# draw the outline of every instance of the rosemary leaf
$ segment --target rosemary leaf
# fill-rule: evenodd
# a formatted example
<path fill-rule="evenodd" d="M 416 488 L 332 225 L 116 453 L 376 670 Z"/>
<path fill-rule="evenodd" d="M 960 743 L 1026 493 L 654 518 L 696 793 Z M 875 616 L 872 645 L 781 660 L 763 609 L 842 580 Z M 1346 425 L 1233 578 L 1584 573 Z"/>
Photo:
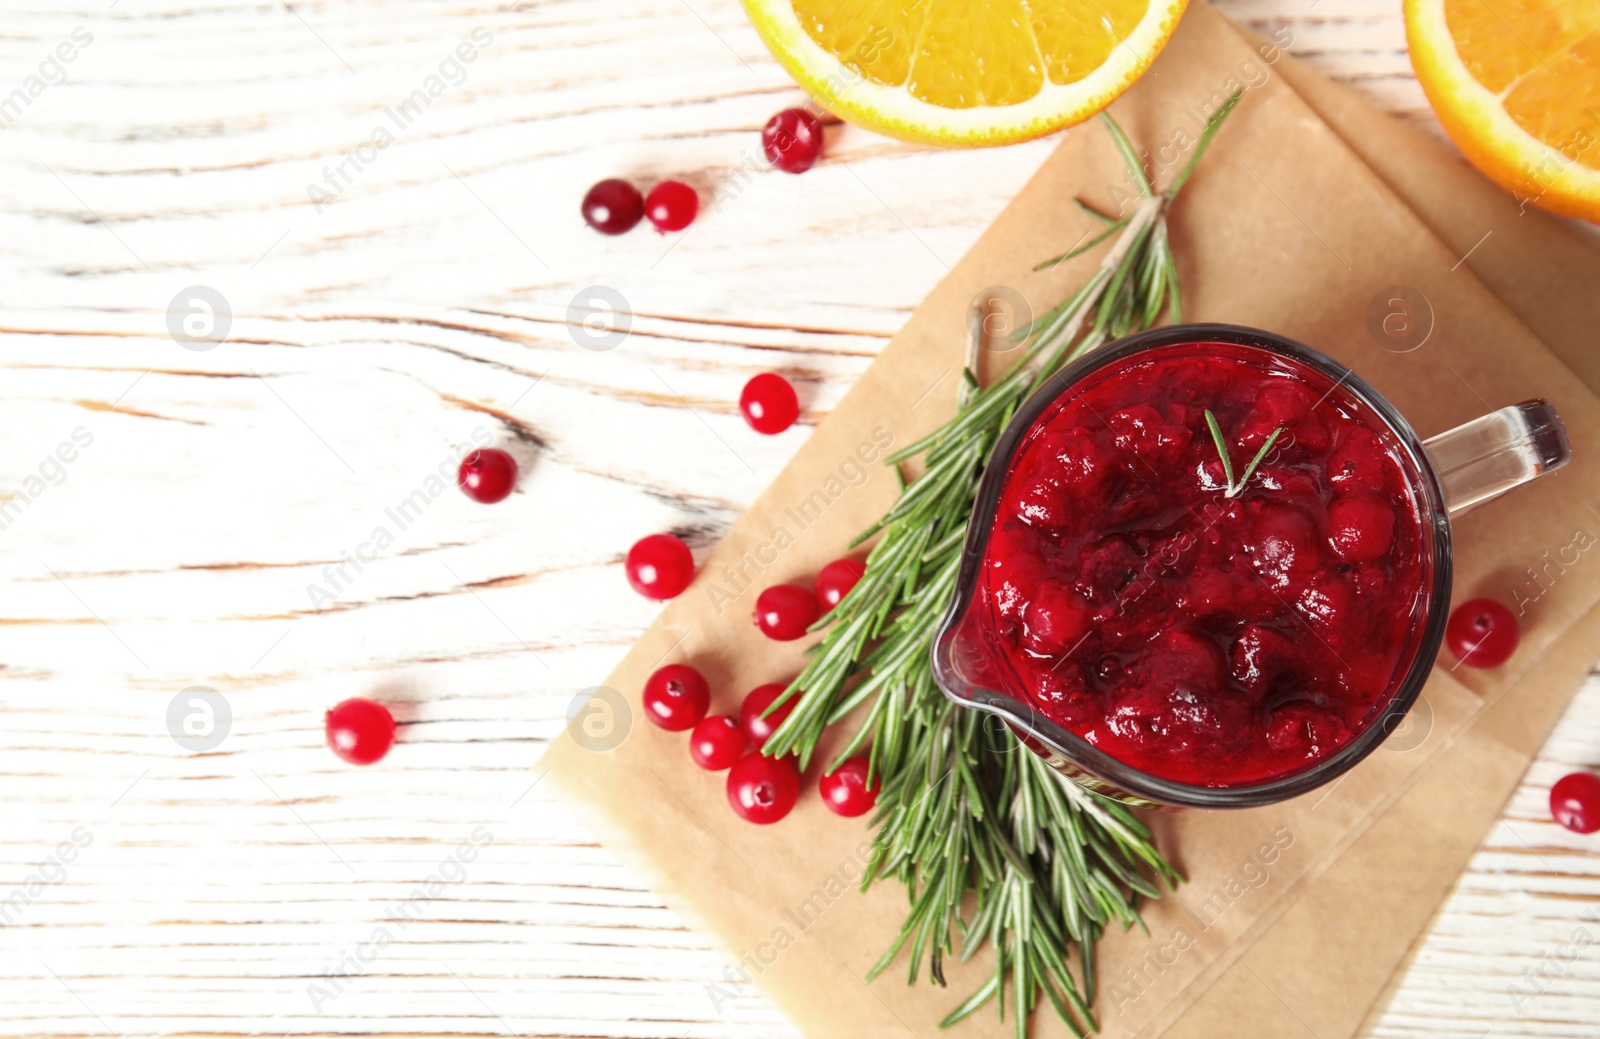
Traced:
<path fill-rule="evenodd" d="M 1259 465 L 1271 450 L 1276 441 L 1283 431 L 1281 427 L 1271 433 L 1243 472 L 1239 484 L 1239 492 L 1243 490 Z"/>
<path fill-rule="evenodd" d="M 1175 199 L 1209 148 L 1216 133 L 1243 96 L 1243 89 L 1232 94 L 1229 98 L 1209 120 L 1198 141 L 1194 153 L 1168 189 L 1166 193 L 1169 200 Z"/>
<path fill-rule="evenodd" d="M 1033 267 L 1035 272 L 1051 269 L 1086 252 L 1126 226 L 1127 218 L 1113 222 L 1104 230 L 1093 238 L 1074 248 L 1049 260 L 1043 261 Z"/>
<path fill-rule="evenodd" d="M 1152 194 L 1152 185 L 1131 143 L 1124 132 L 1107 111 L 1101 111 L 1100 116 L 1108 130 L 1130 174 L 1140 189 L 1142 195 L 1148 196 Z"/>
<path fill-rule="evenodd" d="M 1234 479 L 1234 474 L 1229 453 L 1223 433 L 1215 416 L 1210 410 L 1206 408 L 1204 417 L 1222 462 L 1229 497 L 1233 495 Z"/>
<path fill-rule="evenodd" d="M 1078 210 L 1092 218 L 1104 223 L 1108 224 L 1117 222 L 1115 218 L 1103 214 L 1086 204 L 1080 199 L 1075 198 L 1071 200 L 1073 204 Z"/>

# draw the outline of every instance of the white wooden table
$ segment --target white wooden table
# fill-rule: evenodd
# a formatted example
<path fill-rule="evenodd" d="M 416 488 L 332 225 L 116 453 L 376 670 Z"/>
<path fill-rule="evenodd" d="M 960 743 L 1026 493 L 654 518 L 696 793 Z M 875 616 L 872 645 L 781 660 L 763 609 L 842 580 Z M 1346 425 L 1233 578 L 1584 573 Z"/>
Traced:
<path fill-rule="evenodd" d="M 722 962 L 531 781 L 529 768 L 579 689 L 598 683 L 654 613 L 622 580 L 620 554 L 640 534 L 674 528 L 702 547 L 718 538 L 1054 145 L 1052 141 L 975 154 L 918 149 L 844 126 L 829 130 L 827 163 L 799 178 L 762 170 L 756 130 L 770 113 L 802 99 L 728 0 L 328 0 L 8 0 L 0 6 L 0 98 L 40 77 L 37 94 L 0 111 L 3 378 L 0 395 L 0 581 L 0 1032 L 8 1035 L 295 1034 L 786 1036 L 793 1032 L 753 990 L 715 1008 L 705 986 L 730 986 Z M 1593 1036 L 1600 979 L 1594 947 L 1568 962 L 1561 950 L 1576 932 L 1600 941 L 1600 848 L 1546 822 L 1546 786 L 1571 766 L 1600 759 L 1600 682 L 1591 682 L 1464 878 L 1378 1034 Z M 1224 9 L 1258 28 L 1291 27 L 1296 52 L 1408 120 L 1433 125 L 1406 61 L 1397 0 L 1230 0 Z M 708 198 L 707 215 L 683 236 L 602 238 L 581 225 L 576 204 L 589 183 L 608 175 L 688 177 Z M 377 693 L 400 705 L 401 743 L 379 768 L 346 768 L 321 745 L 321 713 L 344 696 Z M 517 495 L 494 508 L 428 491 L 430 474 L 478 430 L 516 452 L 529 471 Z M 732 405 L 745 378 L 765 368 L 786 372 L 802 390 L 805 422 L 777 439 L 750 436 Z M 226 344 L 201 352 L 168 335 L 168 304 L 196 285 L 221 293 L 232 319 Z M 232 717 L 214 750 L 186 751 L 168 733 L 169 704 L 194 685 L 217 691 Z M 618 349 L 583 349 L 582 290 L 597 284 L 622 293 L 633 329 Z M 402 128 L 384 110 L 431 85 L 438 95 Z M 403 524 L 389 510 L 421 489 L 421 503 Z M 75 431 L 91 445 L 53 461 Z M 380 151 L 367 145 L 379 125 L 396 139 Z M 447 64 L 473 37 L 472 63 Z"/>

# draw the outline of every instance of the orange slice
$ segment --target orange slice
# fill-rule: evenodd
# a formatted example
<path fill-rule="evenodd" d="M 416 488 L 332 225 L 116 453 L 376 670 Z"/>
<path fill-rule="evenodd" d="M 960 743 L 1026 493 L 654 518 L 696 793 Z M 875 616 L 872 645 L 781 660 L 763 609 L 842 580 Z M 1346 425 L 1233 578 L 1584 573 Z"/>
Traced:
<path fill-rule="evenodd" d="M 1448 133 L 1476 166 L 1523 201 L 1566 214 L 1600 222 L 1600 4 L 1593 0 L 1405 0 L 1405 13 L 1412 63 L 1427 96 Z"/>
<path fill-rule="evenodd" d="M 744 0 L 752 23 L 779 61 L 818 102 L 845 119 L 894 137 L 949 146 L 993 145 L 1034 138 L 1085 119 L 1103 109 L 1148 68 L 1174 30 L 1188 0 Z"/>

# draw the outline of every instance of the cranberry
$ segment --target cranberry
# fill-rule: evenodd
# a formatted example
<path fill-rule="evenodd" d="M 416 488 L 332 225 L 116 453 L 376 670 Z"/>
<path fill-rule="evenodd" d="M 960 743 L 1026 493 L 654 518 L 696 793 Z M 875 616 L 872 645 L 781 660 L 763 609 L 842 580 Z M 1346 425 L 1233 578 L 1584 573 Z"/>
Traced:
<path fill-rule="evenodd" d="M 1329 436 L 1326 426 L 1313 410 L 1319 402 L 1311 390 L 1303 384 L 1290 379 L 1279 378 L 1270 380 L 1251 400 L 1251 411 L 1238 435 L 1238 444 L 1252 456 L 1262 446 L 1274 430 L 1284 430 L 1275 444 L 1275 451 L 1292 443 L 1313 454 L 1320 454 L 1328 448 Z"/>
<path fill-rule="evenodd" d="M 690 755 L 700 767 L 712 771 L 719 771 L 729 768 L 745 753 L 747 746 L 746 738 L 738 720 L 727 715 L 718 715 L 705 718 L 696 726 L 690 736 Z"/>
<path fill-rule="evenodd" d="M 1249 692 L 1258 697 L 1264 695 L 1280 679 L 1292 680 L 1306 671 L 1304 658 L 1294 639 L 1273 628 L 1251 624 L 1243 630 L 1231 647 L 1231 676 Z"/>
<path fill-rule="evenodd" d="M 1250 562 L 1272 587 L 1281 591 L 1291 584 L 1291 575 L 1304 575 L 1317 567 L 1319 553 L 1314 519 L 1305 512 L 1291 505 L 1274 502 L 1266 505 L 1255 515 L 1252 527 L 1253 542 L 1246 546 L 1251 553 Z"/>
<path fill-rule="evenodd" d="M 1071 499 L 1064 489 L 1059 474 L 1049 471 L 1036 473 L 1030 472 L 1020 478 L 1021 487 L 1016 499 L 1014 511 L 1017 517 L 1030 525 L 1048 528 L 1064 526 L 1070 517 Z M 1047 460 L 1037 464 L 1037 468 L 1048 470 L 1051 466 Z"/>
<path fill-rule="evenodd" d="M 627 554 L 625 568 L 629 582 L 639 594 L 655 600 L 668 600 L 681 593 L 689 585 L 694 575 L 694 562 L 689 548 L 682 540 L 671 534 L 655 534 L 641 539 L 632 546 Z"/>
<path fill-rule="evenodd" d="M 1344 439 L 1328 456 L 1327 469 L 1330 481 L 1339 489 L 1346 492 L 1353 487 L 1364 488 L 1375 491 L 1383 488 L 1394 466 L 1377 435 L 1369 430 L 1357 428 L 1350 430 Z"/>
<path fill-rule="evenodd" d="M 1143 683 L 1120 694 L 1106 715 L 1105 729 L 1133 749 L 1188 756 L 1223 757 L 1229 755 L 1239 741 L 1248 738 L 1246 729 L 1251 719 L 1249 707 L 1235 696 L 1220 690 L 1206 690 L 1184 682 L 1168 683 L 1171 687 L 1164 693 L 1157 687 Z"/>
<path fill-rule="evenodd" d="M 473 451 L 461 461 L 458 471 L 458 485 L 467 496 L 478 502 L 487 504 L 499 502 L 509 496 L 514 488 L 518 473 L 518 467 L 513 457 L 505 451 L 493 447 Z"/>
<path fill-rule="evenodd" d="M 649 193 L 645 200 L 645 213 L 659 232 L 679 231 L 689 226 L 696 217 L 699 206 L 698 195 L 692 187 L 680 181 L 666 180 L 656 185 Z"/>
<path fill-rule="evenodd" d="M 1083 494 L 1097 492 L 1112 475 L 1112 464 L 1089 430 L 1080 427 L 1042 438 L 1039 451 L 1053 463 L 1064 485 L 1073 492 Z"/>
<path fill-rule="evenodd" d="M 1087 727 L 1093 724 L 1103 712 L 1094 693 L 1089 689 L 1082 666 L 1072 658 L 1064 658 L 1046 667 L 1035 669 L 1030 676 L 1030 689 L 1035 704 L 1050 717 Z"/>
<path fill-rule="evenodd" d="M 1335 626 L 1350 613 L 1355 604 L 1354 593 L 1350 584 L 1341 578 L 1329 575 L 1298 591 L 1293 600 L 1294 605 L 1305 616 L 1331 628 Z"/>
<path fill-rule="evenodd" d="M 755 609 L 755 623 L 767 637 L 777 641 L 790 641 L 801 638 L 820 615 L 820 608 L 816 598 L 810 590 L 797 585 L 785 584 L 770 587 L 762 591 L 757 599 Z"/>
<path fill-rule="evenodd" d="M 822 127 L 818 119 L 808 111 L 798 108 L 790 108 L 777 113 L 764 126 L 761 135 L 763 149 L 768 159 L 779 169 L 792 174 L 799 174 L 810 168 L 820 156 L 823 145 Z"/>
<path fill-rule="evenodd" d="M 814 581 L 815 594 L 823 609 L 828 610 L 835 608 L 854 587 L 865 574 L 864 564 L 852 559 L 840 559 L 828 564 L 821 569 Z"/>
<path fill-rule="evenodd" d="M 692 728 L 704 718 L 709 706 L 709 687 L 703 675 L 693 667 L 681 664 L 671 664 L 660 668 L 650 675 L 643 688 L 642 699 L 646 716 L 661 728 L 670 731 L 681 731 Z"/>
<path fill-rule="evenodd" d="M 582 214 L 588 225 L 605 235 L 620 235 L 637 225 L 644 213 L 644 201 L 637 189 L 625 180 L 612 178 L 600 181 L 589 189 L 582 202 Z"/>
<path fill-rule="evenodd" d="M 787 688 L 786 684 L 773 683 L 757 687 L 746 696 L 741 706 L 740 719 L 743 731 L 753 747 L 759 749 L 790 714 L 798 702 L 798 693 L 770 714 L 766 714 L 767 710 Z"/>
<path fill-rule="evenodd" d="M 792 758 L 770 758 L 758 753 L 750 753 L 731 766 L 727 779 L 727 797 L 734 811 L 746 821 L 763 825 L 779 822 L 793 809 L 799 795 L 799 773 Z"/>
<path fill-rule="evenodd" d="M 1519 643 L 1519 628 L 1515 618 L 1507 607 L 1492 599 L 1474 599 L 1460 605 L 1452 611 L 1446 627 L 1445 640 L 1453 654 L 1470 667 L 1497 668 L 1511 657 Z"/>
<path fill-rule="evenodd" d="M 1291 498 L 1306 500 L 1321 497 L 1320 485 L 1321 477 L 1314 470 L 1303 465 L 1269 465 L 1264 463 L 1254 473 L 1250 486 Z M 1219 464 L 1216 470 L 1217 476 L 1214 486 L 1220 489 L 1223 483 Z M 1280 437 L 1278 444 L 1282 446 L 1286 437 Z M 1276 445 L 1272 455 L 1278 454 L 1280 448 Z"/>
<path fill-rule="evenodd" d="M 1176 604 L 1202 619 L 1232 617 L 1254 619 L 1263 615 L 1263 611 L 1270 612 L 1274 605 L 1281 605 L 1281 600 L 1261 578 L 1247 572 L 1231 572 L 1216 570 L 1199 570 L 1189 579 L 1189 585 L 1176 599 Z"/>
<path fill-rule="evenodd" d="M 800 411 L 797 396 L 791 384 L 781 376 L 774 373 L 762 373 L 751 378 L 743 388 L 740 399 L 740 409 L 748 425 L 757 432 L 767 435 L 775 435 L 788 429 L 797 420 Z"/>
<path fill-rule="evenodd" d="M 1572 831 L 1585 834 L 1600 830 L 1600 777 L 1590 772 L 1575 772 L 1564 777 L 1554 784 L 1550 793 L 1550 811 L 1555 821 Z"/>
<path fill-rule="evenodd" d="M 1350 732 L 1340 719 L 1328 711 L 1303 703 L 1292 703 L 1279 708 L 1273 713 L 1267 727 L 1266 740 L 1272 748 L 1303 760 L 1315 760 L 1348 740 Z"/>
<path fill-rule="evenodd" d="M 1047 431 L 1040 435 L 1030 451 L 1027 469 L 1016 509 L 1017 516 L 1031 525 L 1049 527 L 1065 526 L 1081 496 L 1098 493 L 1113 473 L 1112 463 L 1087 430 L 1079 428 L 1064 432 Z"/>
<path fill-rule="evenodd" d="M 1088 631 L 1090 623 L 1090 613 L 1088 605 L 1081 597 L 1063 585 L 1051 583 L 1041 586 L 1023 613 L 1023 642 L 1029 649 L 1041 654 L 1054 655 L 1067 653 L 1076 648 Z"/>
<path fill-rule="evenodd" d="M 353 698 L 342 702 L 327 713 L 325 719 L 325 734 L 327 744 L 339 758 L 351 764 L 370 765 L 382 759 L 393 744 L 395 732 L 395 722 L 389 710 L 381 704 L 365 698 Z"/>
<path fill-rule="evenodd" d="M 1135 404 L 1109 416 L 1106 421 L 1114 434 L 1114 445 L 1131 457 L 1124 460 L 1124 464 L 1134 475 L 1143 476 L 1154 468 L 1169 466 L 1183 457 L 1192 439 L 1191 430 L 1166 421 L 1157 409 L 1148 404 Z"/>
<path fill-rule="evenodd" d="M 1113 534 L 1099 540 L 1084 551 L 1081 560 L 1082 587 L 1078 589 L 1085 596 L 1100 593 L 1100 599 L 1117 603 L 1125 586 L 1141 574 L 1146 563 L 1145 557 L 1125 536 Z M 1050 582 L 1047 575 L 1041 575 L 1036 587 L 1041 587 Z"/>
<path fill-rule="evenodd" d="M 1189 755 L 1226 756 L 1237 741 L 1246 738 L 1251 715 L 1249 703 L 1222 685 L 1227 668 L 1221 651 L 1208 635 L 1170 627 L 1150 642 L 1133 662 L 1115 693 L 1106 717 L 1106 730 L 1132 748 L 1169 754 L 1176 752 Z"/>
<path fill-rule="evenodd" d="M 1358 494 L 1336 499 L 1328 508 L 1328 540 L 1335 552 L 1347 562 L 1368 562 L 1379 558 L 1387 552 L 1392 542 L 1395 528 L 1395 516 L 1393 510 L 1376 496 L 1369 494 Z"/>
<path fill-rule="evenodd" d="M 1147 654 L 1152 679 L 1158 683 L 1176 678 L 1187 684 L 1210 689 L 1220 686 L 1227 667 L 1220 648 L 1209 636 L 1174 626 L 1162 632 L 1148 645 Z"/>
<path fill-rule="evenodd" d="M 1030 552 L 1020 551 L 1013 556 L 986 561 L 993 604 L 996 612 L 1006 623 L 1008 633 L 1013 629 L 1025 610 L 1040 579 L 1040 560 Z"/>
<path fill-rule="evenodd" d="M 846 818 L 858 817 L 875 807 L 879 784 L 876 779 L 869 785 L 869 760 L 863 756 L 856 756 L 848 759 L 833 772 L 822 777 L 819 781 L 819 791 L 825 804 L 835 813 Z"/>

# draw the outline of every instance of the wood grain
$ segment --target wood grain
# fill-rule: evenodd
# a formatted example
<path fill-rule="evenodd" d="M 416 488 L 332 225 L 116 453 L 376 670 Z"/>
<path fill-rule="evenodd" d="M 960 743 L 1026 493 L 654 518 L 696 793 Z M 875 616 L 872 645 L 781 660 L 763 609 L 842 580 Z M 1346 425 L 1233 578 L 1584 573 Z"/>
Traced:
<path fill-rule="evenodd" d="M 701 548 L 716 540 L 1054 145 L 1048 140 L 994 152 L 938 152 L 830 125 L 826 162 L 798 179 L 763 168 L 755 132 L 769 114 L 802 99 L 728 0 L 230 2 L 226 0 L 7 0 L 0 42 L 0 98 L 38 74 L 52 81 L 10 119 L 0 139 L 1 362 L 0 657 L 0 1035 L 332 1034 L 704 1037 L 793 1035 L 786 1024 L 538 787 L 530 766 L 581 690 L 598 683 L 654 612 L 621 579 L 620 552 L 639 535 L 672 528 Z M 1459 886 L 1376 1035 L 1594 1035 L 1600 973 L 1592 947 L 1568 962 L 1561 952 L 1580 928 L 1600 939 L 1600 862 L 1593 844 L 1548 824 L 1542 798 L 1554 777 L 1600 757 L 1600 683 L 1592 680 Z M 1295 52 L 1403 118 L 1437 132 L 1404 54 L 1403 28 L 1393 0 L 1228 0 L 1221 8 L 1258 30 L 1291 29 Z M 686 235 L 600 238 L 577 220 L 576 201 L 593 180 L 681 176 L 701 189 L 708 212 Z M 399 704 L 402 745 L 377 769 L 343 768 L 321 745 L 320 714 L 343 697 L 376 692 Z M 508 446 L 529 471 L 516 496 L 490 509 L 429 488 L 430 477 L 474 436 Z M 782 370 L 801 388 L 803 424 L 775 439 L 752 436 L 732 407 L 743 381 L 759 370 Z M 219 691 L 233 719 L 215 750 L 186 752 L 168 735 L 168 704 L 193 685 Z M 221 292 L 232 318 L 226 343 L 186 350 L 168 334 L 168 305 L 198 284 Z M 632 326 L 621 345 L 601 350 L 581 328 L 590 285 L 620 292 Z M 433 75 L 442 89 L 403 128 L 387 114 Z M 40 67 L 75 31 L 90 36 L 59 69 Z M 56 451 L 76 431 L 93 439 L 62 464 Z M 439 71 L 477 30 L 473 61 Z M 364 148 L 381 125 L 394 143 Z"/>

